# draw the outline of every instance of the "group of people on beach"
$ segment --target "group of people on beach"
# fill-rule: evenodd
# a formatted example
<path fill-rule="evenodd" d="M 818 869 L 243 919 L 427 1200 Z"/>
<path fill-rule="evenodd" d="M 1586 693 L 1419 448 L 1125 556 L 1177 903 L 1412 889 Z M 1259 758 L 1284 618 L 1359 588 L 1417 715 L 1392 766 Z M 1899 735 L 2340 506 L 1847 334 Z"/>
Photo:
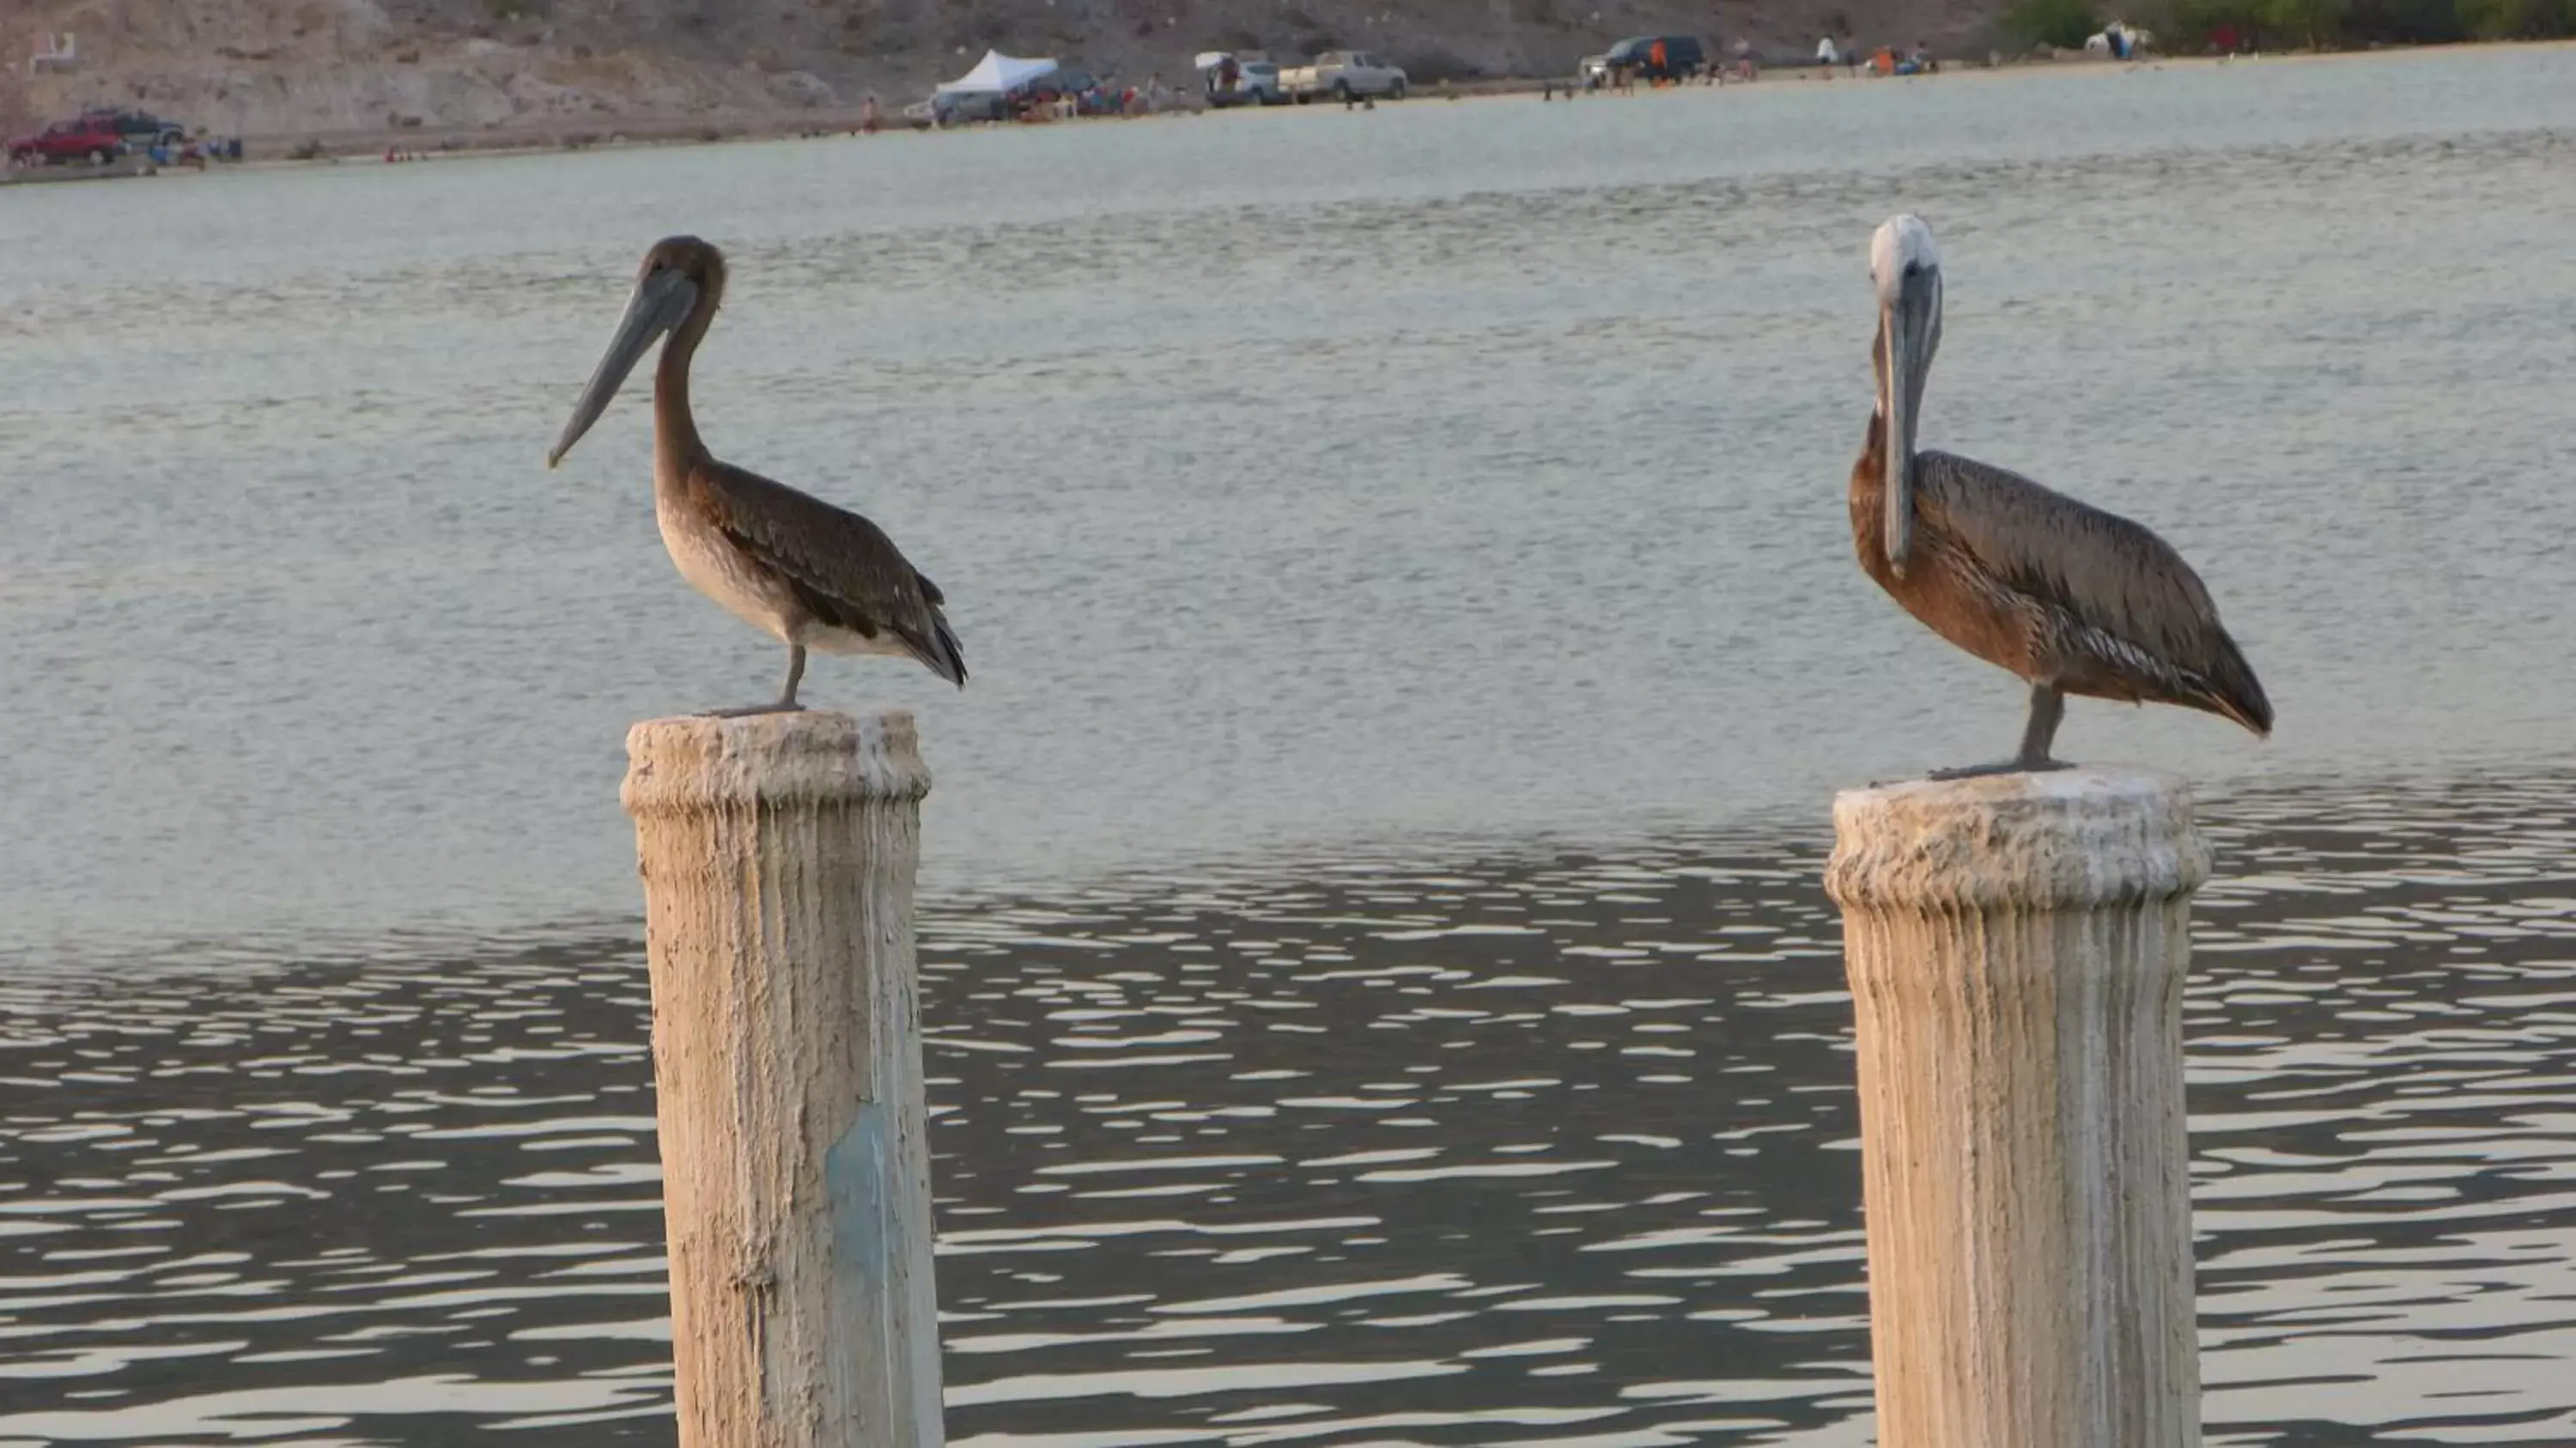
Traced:
<path fill-rule="evenodd" d="M 1857 77 L 1865 69 L 1880 76 L 1927 74 L 1939 71 L 1939 63 L 1924 42 L 1918 40 L 1910 54 L 1900 57 L 1893 46 L 1882 46 L 1874 53 L 1865 55 L 1847 30 L 1839 41 L 1830 33 L 1820 38 L 1814 55 L 1822 78 L 1831 80 L 1837 67 L 1845 67 L 1851 76 Z"/>
<path fill-rule="evenodd" d="M 1173 107 L 1177 95 L 1155 72 L 1143 84 L 1114 87 L 1098 81 L 1079 89 L 1040 88 L 1012 100 L 1012 119 L 1024 122 L 1067 120 L 1088 116 L 1137 116 L 1155 114 Z"/>
<path fill-rule="evenodd" d="M 1684 74 L 1674 74 L 1666 64 L 1663 41 L 1657 40 L 1641 66 L 1613 65 L 1607 73 L 1589 79 L 1590 88 L 1632 93 L 1641 77 L 1654 87 L 1676 86 L 1695 81 L 1709 85 L 1754 81 L 1759 76 L 1759 62 L 1748 39 L 1740 37 L 1733 42 L 1731 63 L 1721 67 L 1714 58 Z M 1866 54 L 1847 30 L 1838 38 L 1830 32 L 1819 39 L 1814 56 L 1823 78 L 1831 79 L 1838 68 L 1855 77 L 1866 71 L 1883 77 L 1938 73 L 1941 65 L 1925 43 L 1918 40 L 1910 52 L 1901 55 L 1890 45 Z M 1544 84 L 1542 99 L 1553 99 L 1560 89 L 1571 99 L 1579 87 L 1551 81 Z"/>
<path fill-rule="evenodd" d="M 1734 41 L 1732 62 L 1722 67 L 1713 57 L 1705 63 L 1694 63 L 1686 70 L 1676 70 L 1671 64 L 1665 41 L 1657 39 L 1649 48 L 1641 65 L 1613 64 L 1602 74 L 1586 76 L 1580 84 L 1549 79 L 1542 82 L 1542 100 L 1553 100 L 1561 90 L 1569 100 L 1582 88 L 1632 93 L 1642 78 L 1652 88 L 1676 87 L 1694 82 L 1712 86 L 1757 80 L 1760 65 L 1748 38 L 1739 37 Z"/>

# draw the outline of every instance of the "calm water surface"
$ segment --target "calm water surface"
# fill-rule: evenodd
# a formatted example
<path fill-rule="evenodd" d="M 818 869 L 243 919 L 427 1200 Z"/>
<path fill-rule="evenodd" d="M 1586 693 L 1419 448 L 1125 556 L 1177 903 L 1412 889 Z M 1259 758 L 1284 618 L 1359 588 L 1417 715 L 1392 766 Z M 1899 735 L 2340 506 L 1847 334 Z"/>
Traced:
<path fill-rule="evenodd" d="M 666 1442 L 670 1384 L 630 835 L 613 802 L 630 719 L 762 696 L 782 661 L 672 576 L 649 522 L 644 408 L 628 400 L 557 474 L 539 465 L 650 238 L 686 228 L 728 245 L 738 270 L 698 391 L 718 451 L 871 512 L 950 590 L 977 678 L 963 697 L 890 666 L 823 661 L 814 700 L 916 706 L 934 766 L 925 940 L 953 1435 L 973 1445 L 1865 1443 L 1869 1429 L 1847 1022 L 1815 822 L 1833 784 L 1998 753 L 2019 730 L 2019 687 L 1923 636 L 1852 567 L 1840 490 L 1867 405 L 1867 230 L 1901 206 L 1927 213 L 1949 247 L 1949 328 L 1924 434 L 2152 521 L 2201 566 L 2282 712 L 2268 745 L 2195 715 L 2077 706 L 2068 752 L 2186 767 L 2211 787 L 2222 877 L 2205 893 L 2190 1019 L 2209 1417 L 2224 1444 L 2576 1441 L 2576 805 L 2564 383 L 2576 350 L 2576 51 L 2530 50 L 1906 84 L 1776 85 L 1556 106 L 1507 102 L 391 167 L 350 166 L 5 192 L 0 221 L 0 800 L 0 1444 L 449 1444 L 507 1426 Z"/>
<path fill-rule="evenodd" d="M 2560 419 L 2576 349 L 2576 50 L 2543 50 L 1894 84 L 1777 84 L 1558 106 L 1515 101 L 391 167 L 376 164 L 12 191 L 0 206 L 0 508 L 0 794 L 31 827 L 0 832 L 0 940 L 88 950 L 112 939 L 422 926 L 483 931 L 632 909 L 631 856 L 614 792 L 631 719 L 768 696 L 784 653 L 686 589 L 653 534 L 641 389 L 555 474 L 540 465 L 653 237 L 688 228 L 730 245 L 737 277 L 702 364 L 698 408 L 718 452 L 871 512 L 951 592 L 976 678 L 963 696 L 885 663 L 818 664 L 817 702 L 915 704 L 940 784 L 928 808 L 933 880 L 1014 883 L 1092 869 L 1443 834 L 1483 838 L 1703 824 L 1819 802 L 1834 784 L 2000 753 L 2019 735 L 2019 685 L 1929 639 L 1857 573 L 1841 494 L 1868 407 L 1866 237 L 1895 208 L 1926 212 L 1949 248 L 1949 327 L 1924 434 L 2152 521 L 2200 565 L 2286 721 L 2268 746 L 2206 717 L 2078 704 L 2062 741 L 2072 756 L 2188 765 L 2198 776 L 2384 770 L 2565 751 L 2570 446 Z"/>

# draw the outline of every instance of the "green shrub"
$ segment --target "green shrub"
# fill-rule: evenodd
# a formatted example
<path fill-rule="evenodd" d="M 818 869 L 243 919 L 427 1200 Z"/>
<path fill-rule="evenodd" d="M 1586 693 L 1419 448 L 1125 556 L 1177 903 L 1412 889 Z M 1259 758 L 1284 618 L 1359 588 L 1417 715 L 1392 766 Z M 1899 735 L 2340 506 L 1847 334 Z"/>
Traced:
<path fill-rule="evenodd" d="M 2293 38 L 2313 47 L 2321 47 L 2342 37 L 2344 19 L 2349 9 L 2349 0 L 2261 0 L 2259 11 L 2266 30 L 2275 35 Z"/>
<path fill-rule="evenodd" d="M 2047 44 L 2067 49 L 2080 49 L 2098 26 L 2088 0 L 2014 0 L 2004 17 L 2004 25 L 2008 33 L 2025 45 Z"/>
<path fill-rule="evenodd" d="M 2454 12 L 2462 32 L 2483 39 L 2520 39 L 2565 36 L 2576 28 L 2576 7 L 2567 0 L 2454 0 Z"/>

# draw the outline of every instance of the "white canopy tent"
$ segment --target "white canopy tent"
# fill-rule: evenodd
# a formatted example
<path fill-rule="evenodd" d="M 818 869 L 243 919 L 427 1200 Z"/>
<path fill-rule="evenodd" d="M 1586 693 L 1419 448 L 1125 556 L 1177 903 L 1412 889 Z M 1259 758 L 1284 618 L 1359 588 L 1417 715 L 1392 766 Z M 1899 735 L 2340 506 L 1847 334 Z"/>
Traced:
<path fill-rule="evenodd" d="M 954 80 L 936 86 L 937 94 L 999 94 L 1012 92 L 1057 70 L 1058 62 L 1051 58 L 1036 59 L 1011 57 L 990 49 L 970 72 Z"/>

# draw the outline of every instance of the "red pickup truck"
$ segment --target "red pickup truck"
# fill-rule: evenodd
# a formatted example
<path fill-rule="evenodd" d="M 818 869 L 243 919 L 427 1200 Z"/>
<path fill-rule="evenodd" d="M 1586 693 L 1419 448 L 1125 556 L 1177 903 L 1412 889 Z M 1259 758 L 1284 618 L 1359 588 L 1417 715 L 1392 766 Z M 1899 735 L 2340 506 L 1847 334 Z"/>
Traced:
<path fill-rule="evenodd" d="M 82 160 L 102 165 L 124 152 L 124 139 L 110 119 L 86 118 L 55 123 L 38 134 L 14 138 L 8 144 L 8 158 L 14 164 L 41 164 Z"/>

